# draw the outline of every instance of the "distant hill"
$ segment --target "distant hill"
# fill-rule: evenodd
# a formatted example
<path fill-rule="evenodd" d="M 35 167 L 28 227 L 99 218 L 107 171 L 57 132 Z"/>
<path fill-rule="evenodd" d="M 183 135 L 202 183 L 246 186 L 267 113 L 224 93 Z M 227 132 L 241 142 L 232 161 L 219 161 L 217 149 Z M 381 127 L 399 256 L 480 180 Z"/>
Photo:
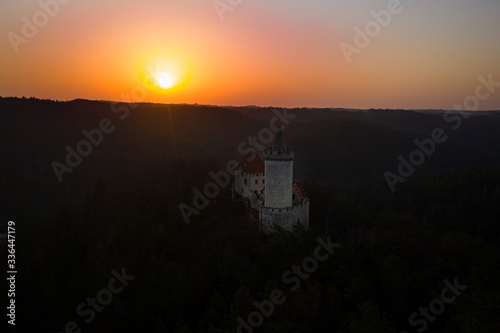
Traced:
<path fill-rule="evenodd" d="M 130 173 L 139 172 L 152 163 L 166 163 L 173 160 L 189 160 L 212 161 L 220 171 L 228 161 L 242 159 L 237 147 L 250 136 L 256 136 L 274 116 L 274 108 L 184 105 L 140 104 L 133 108 L 121 103 L 115 106 L 111 102 L 80 100 L 61 102 L 32 99 L 0 98 L 0 203 L 0 218 L 21 218 L 30 220 L 38 218 L 65 205 L 80 203 L 100 178 L 108 184 Z M 429 138 L 434 128 L 442 128 L 449 137 L 423 165 L 416 170 L 415 175 L 433 174 L 447 170 L 500 169 L 500 112 L 478 112 L 464 120 L 457 130 L 443 120 L 443 111 L 310 109 L 288 109 L 289 114 L 297 115 L 285 129 L 286 142 L 296 150 L 295 175 L 296 179 L 309 179 L 331 185 L 347 185 L 363 182 L 384 182 L 383 172 L 397 172 L 399 154 L 406 157 L 416 148 L 414 140 Z M 98 128 L 101 121 L 106 117 L 114 128 L 112 133 L 104 134 L 102 143 L 70 173 L 63 174 L 63 182 L 59 183 L 52 166 L 53 161 L 64 162 L 67 153 L 65 146 L 75 149 L 79 142 L 86 139 L 82 132 Z M 130 111 L 125 118 L 125 109 Z"/>

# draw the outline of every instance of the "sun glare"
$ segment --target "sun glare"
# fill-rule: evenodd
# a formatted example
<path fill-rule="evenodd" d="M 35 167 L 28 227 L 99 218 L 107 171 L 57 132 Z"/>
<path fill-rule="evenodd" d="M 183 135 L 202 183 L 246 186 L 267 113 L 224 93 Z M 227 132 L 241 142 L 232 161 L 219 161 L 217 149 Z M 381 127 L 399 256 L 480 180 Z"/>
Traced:
<path fill-rule="evenodd" d="M 175 82 L 174 78 L 172 74 L 165 72 L 161 72 L 163 73 L 159 73 L 156 78 L 157 83 L 161 88 L 166 89 L 172 88 L 174 86 Z"/>
<path fill-rule="evenodd" d="M 160 53 L 170 53 L 170 56 L 149 56 L 140 62 L 139 69 L 140 78 L 144 86 L 160 95 L 175 93 L 187 86 L 191 78 L 191 67 L 187 61 L 188 57 L 168 50 L 163 50 L 163 52 L 157 52 Z"/>

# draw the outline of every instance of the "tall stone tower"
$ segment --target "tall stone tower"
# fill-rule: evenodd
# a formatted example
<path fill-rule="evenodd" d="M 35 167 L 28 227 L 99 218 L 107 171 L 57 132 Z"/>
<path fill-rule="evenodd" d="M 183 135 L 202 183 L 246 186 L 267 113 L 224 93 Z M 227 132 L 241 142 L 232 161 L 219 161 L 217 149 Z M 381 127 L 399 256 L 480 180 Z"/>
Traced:
<path fill-rule="evenodd" d="M 278 226 L 288 231 L 293 231 L 295 225 L 300 224 L 307 230 L 309 227 L 309 198 L 305 196 L 299 185 L 293 181 L 293 166 L 294 152 L 286 146 L 282 130 L 279 129 L 276 134 L 274 146 L 264 150 L 263 154 L 265 167 L 265 194 L 264 199 L 258 207 L 260 227 L 262 231 L 269 233 Z"/>
<path fill-rule="evenodd" d="M 279 128 L 276 134 L 275 142 L 273 147 L 264 150 L 263 155 L 265 162 L 265 199 L 264 206 L 272 208 L 284 208 L 292 206 L 293 162 L 294 154 L 292 150 L 287 148 L 281 127 Z"/>

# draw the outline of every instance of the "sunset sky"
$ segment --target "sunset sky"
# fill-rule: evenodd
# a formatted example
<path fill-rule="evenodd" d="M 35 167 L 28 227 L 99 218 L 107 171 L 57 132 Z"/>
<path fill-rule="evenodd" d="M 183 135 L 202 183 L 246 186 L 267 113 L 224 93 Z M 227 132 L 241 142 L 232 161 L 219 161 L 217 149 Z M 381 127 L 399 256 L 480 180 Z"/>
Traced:
<path fill-rule="evenodd" d="M 224 12 L 222 21 L 211 0 L 60 0 L 59 8 L 44 26 L 39 1 L 0 1 L 0 96 L 20 96 L 68 100 L 79 98 L 103 100 L 118 100 L 133 94 L 148 102 L 301 107 L 393 108 L 436 108 L 449 109 L 475 93 L 479 75 L 500 80 L 500 0 L 401 0 L 401 11 L 363 48 L 347 62 L 339 44 L 343 42 L 354 45 L 355 27 L 365 28 L 366 24 L 374 19 L 369 12 L 387 9 L 389 1 L 363 0 L 244 0 L 230 11 Z M 23 38 L 23 16 L 33 23 L 34 16 L 41 24 L 37 32 L 14 48 L 12 41 L 13 33 Z M 500 86 L 498 91 L 481 103 L 479 109 L 500 109 Z M 50 4 L 56 0 L 41 0 Z"/>

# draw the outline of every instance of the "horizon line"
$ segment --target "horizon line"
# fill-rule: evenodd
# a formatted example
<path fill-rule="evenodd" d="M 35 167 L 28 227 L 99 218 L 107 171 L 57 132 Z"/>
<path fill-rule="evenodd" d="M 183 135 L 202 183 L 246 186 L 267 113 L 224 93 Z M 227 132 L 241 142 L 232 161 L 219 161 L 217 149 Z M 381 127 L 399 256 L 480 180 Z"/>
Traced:
<path fill-rule="evenodd" d="M 326 110 L 365 111 L 382 110 L 389 111 L 414 111 L 412 112 L 427 111 L 444 112 L 449 111 L 459 113 L 468 112 L 472 113 L 485 112 L 500 112 L 500 109 L 478 110 L 459 110 L 436 108 L 415 109 L 399 108 L 383 108 L 379 107 L 365 108 L 341 107 L 315 107 L 307 106 L 293 107 L 273 106 L 247 105 L 221 105 L 211 104 L 189 103 L 170 103 L 148 102 L 133 102 L 129 104 L 140 104 L 165 105 L 194 106 L 209 107 L 232 108 L 239 108 L 280 109 L 309 109 Z M 64 103 L 82 101 L 108 103 L 128 103 L 124 101 L 102 100 L 98 99 L 78 98 L 64 100 L 45 98 L 41 98 L 32 96 L 28 97 L 24 96 L 20 97 L 16 96 L 0 96 L 0 99 L 32 99 L 42 101 L 46 101 Z"/>

